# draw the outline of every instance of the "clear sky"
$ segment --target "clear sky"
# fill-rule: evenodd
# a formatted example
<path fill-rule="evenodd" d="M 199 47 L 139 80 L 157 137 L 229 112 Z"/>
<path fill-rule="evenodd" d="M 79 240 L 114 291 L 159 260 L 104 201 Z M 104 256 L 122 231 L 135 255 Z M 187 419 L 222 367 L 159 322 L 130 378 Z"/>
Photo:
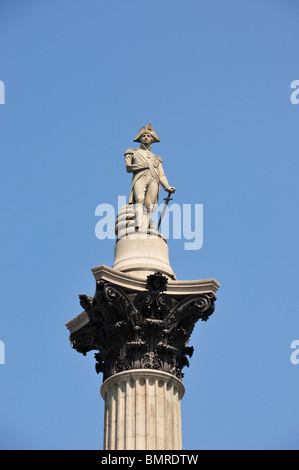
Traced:
<path fill-rule="evenodd" d="M 299 105 L 291 104 L 291 82 L 298 80 L 299 6 L 297 0 L 154 0 L 150 2 L 86 0 L 0 0 L 0 79 L 5 85 L 5 104 L 0 104 L 1 212 L 1 297 L 0 340 L 5 346 L 5 364 L 0 364 L 0 448 L 5 449 L 102 449 L 104 400 L 100 397 L 101 375 L 95 374 L 93 352 L 84 357 L 71 349 L 65 322 L 82 312 L 78 299 L 79 293 L 94 294 L 95 283 L 90 267 L 113 264 L 114 240 L 99 240 L 95 235 L 95 208 L 102 203 L 117 205 L 117 196 L 129 194 L 131 176 L 126 173 L 123 154 L 142 125 L 152 122 L 162 141 L 152 149 L 161 156 L 169 182 L 177 188 L 174 199 L 178 204 L 204 204 L 204 244 L 199 251 L 185 251 L 184 240 L 169 240 L 170 262 L 179 280 L 214 278 L 220 283 L 214 315 L 205 323 L 198 323 L 191 339 L 195 352 L 183 380 L 187 391 L 182 403 L 183 449 L 299 449 L 299 412 L 298 407 L 299 365 L 291 364 L 291 343 L 299 338 L 297 285 L 298 279 L 298 145 Z"/>

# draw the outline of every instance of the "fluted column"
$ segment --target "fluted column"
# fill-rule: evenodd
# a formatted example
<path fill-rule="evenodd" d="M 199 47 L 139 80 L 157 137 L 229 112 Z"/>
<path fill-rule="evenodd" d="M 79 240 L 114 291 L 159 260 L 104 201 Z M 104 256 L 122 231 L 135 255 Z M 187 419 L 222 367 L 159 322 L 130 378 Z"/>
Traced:
<path fill-rule="evenodd" d="M 181 412 L 181 400 L 184 394 L 184 385 L 180 380 L 171 374 L 165 372 L 152 370 L 137 369 L 119 373 L 107 379 L 101 387 L 101 394 L 105 402 L 104 437 L 104 450 L 182 450 Z"/>

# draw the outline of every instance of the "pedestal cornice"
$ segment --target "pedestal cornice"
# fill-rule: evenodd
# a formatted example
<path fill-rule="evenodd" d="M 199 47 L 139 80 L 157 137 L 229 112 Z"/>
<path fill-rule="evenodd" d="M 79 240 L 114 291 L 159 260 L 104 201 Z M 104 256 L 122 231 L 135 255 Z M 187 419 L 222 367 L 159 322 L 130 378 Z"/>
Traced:
<path fill-rule="evenodd" d="M 117 270 L 104 265 L 100 265 L 91 269 L 96 281 L 103 280 L 114 284 L 128 291 L 142 291 L 146 289 L 147 283 L 147 278 L 141 279 L 135 276 Z M 211 278 L 212 279 L 192 280 L 168 280 L 167 289 L 168 294 L 178 297 L 184 295 L 191 295 L 208 292 L 216 293 L 220 286 L 220 285 L 215 279 Z"/>

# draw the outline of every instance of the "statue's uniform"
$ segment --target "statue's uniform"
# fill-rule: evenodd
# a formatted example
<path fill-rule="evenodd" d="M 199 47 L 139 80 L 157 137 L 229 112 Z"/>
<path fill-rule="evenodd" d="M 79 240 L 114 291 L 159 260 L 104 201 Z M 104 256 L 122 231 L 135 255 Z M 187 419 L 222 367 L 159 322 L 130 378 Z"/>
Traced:
<path fill-rule="evenodd" d="M 153 210 L 154 206 L 158 203 L 159 191 L 159 185 L 161 184 L 164 189 L 168 189 L 169 185 L 163 170 L 161 157 L 157 156 L 149 150 L 145 150 L 141 148 L 134 150 L 130 148 L 125 151 L 125 157 L 126 169 L 128 173 L 133 173 L 131 193 L 130 192 L 129 203 L 142 204 L 147 208 Z"/>
<path fill-rule="evenodd" d="M 150 213 L 154 211 L 158 202 L 160 183 L 166 191 L 174 192 L 175 188 L 169 186 L 168 182 L 163 170 L 162 163 L 162 159 L 158 156 L 151 152 L 151 147 L 147 148 L 142 141 L 143 134 L 150 134 L 153 142 L 160 142 L 160 139 L 150 124 L 141 128 L 133 141 L 141 143 L 140 149 L 126 149 L 125 156 L 126 169 L 128 173 L 133 173 L 132 184 L 129 200 L 129 204 L 135 204 L 134 208 L 135 212 L 135 230 L 139 230 L 141 226 L 144 226 L 144 210 L 146 213 L 146 230 L 150 225 Z"/>

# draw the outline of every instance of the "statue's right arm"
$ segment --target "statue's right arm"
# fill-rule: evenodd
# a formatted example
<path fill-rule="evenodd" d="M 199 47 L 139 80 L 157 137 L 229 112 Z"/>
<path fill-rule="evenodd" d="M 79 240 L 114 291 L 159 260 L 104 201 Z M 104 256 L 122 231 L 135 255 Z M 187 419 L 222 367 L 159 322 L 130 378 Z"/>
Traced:
<path fill-rule="evenodd" d="M 147 166 L 141 163 L 138 163 L 134 162 L 134 150 L 130 149 L 128 149 L 125 153 L 125 158 L 126 170 L 128 173 L 135 172 L 149 168 L 149 166 Z"/>

